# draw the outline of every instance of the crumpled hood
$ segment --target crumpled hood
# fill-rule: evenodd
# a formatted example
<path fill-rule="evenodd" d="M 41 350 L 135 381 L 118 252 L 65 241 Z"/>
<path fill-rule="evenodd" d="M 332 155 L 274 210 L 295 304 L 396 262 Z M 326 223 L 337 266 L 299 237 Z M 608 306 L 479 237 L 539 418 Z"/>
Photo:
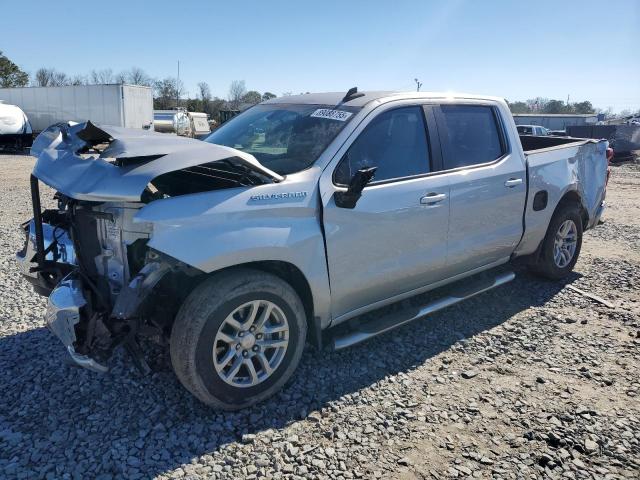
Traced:
<path fill-rule="evenodd" d="M 216 161 L 231 159 L 256 172 L 275 181 L 280 181 L 284 178 L 263 166 L 251 155 L 232 148 L 172 135 L 146 131 L 107 126 L 98 127 L 89 122 L 79 124 L 57 124 L 42 132 L 34 142 L 31 153 L 39 156 L 32 174 L 45 183 L 69 197 L 89 201 L 140 201 L 143 191 L 152 180 L 163 174 Z M 82 155 L 88 149 L 103 144 L 107 145 L 100 154 Z M 107 159 L 132 159 L 131 163 L 119 167 Z"/>

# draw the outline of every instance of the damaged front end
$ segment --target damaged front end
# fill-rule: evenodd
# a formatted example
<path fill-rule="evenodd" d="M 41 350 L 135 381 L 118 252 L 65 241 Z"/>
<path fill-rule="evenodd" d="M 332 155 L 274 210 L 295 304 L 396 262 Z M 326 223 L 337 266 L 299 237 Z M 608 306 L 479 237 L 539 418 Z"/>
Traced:
<path fill-rule="evenodd" d="M 136 350 L 136 335 L 145 330 L 148 334 L 153 327 L 146 321 L 144 303 L 155 286 L 170 272 L 188 274 L 190 268 L 145 247 L 151 231 L 148 225 L 134 225 L 131 220 L 139 205 L 128 203 L 111 203 L 105 204 L 73 200 L 57 192 L 58 208 L 41 211 L 38 180 L 32 176 L 31 184 L 34 209 L 34 218 L 22 226 L 26 237 L 24 247 L 16 255 L 20 271 L 38 293 L 49 296 L 45 318 L 48 327 L 63 343 L 75 364 L 99 372 L 107 371 L 107 361 L 117 347 L 124 344 L 133 354 Z M 162 335 L 163 325 L 155 325 L 155 334 Z"/>
<path fill-rule="evenodd" d="M 260 165 L 250 156 L 229 148 L 186 139 L 107 127 L 99 128 L 89 122 L 83 124 L 57 125 L 42 133 L 31 152 L 39 157 L 31 177 L 33 219 L 23 224 L 25 243 L 16 256 L 21 272 L 38 293 L 49 296 L 45 318 L 49 328 L 63 343 L 76 365 L 104 373 L 109 358 L 118 346 L 124 345 L 142 370 L 146 366 L 137 346 L 138 335 L 166 339 L 180 300 L 180 295 L 201 272 L 146 246 L 153 233 L 153 225 L 134 221 L 135 214 L 147 204 L 162 198 L 201 191 L 278 181 L 279 177 Z M 43 209 L 41 204 L 40 181 L 55 189 L 56 208 Z"/>

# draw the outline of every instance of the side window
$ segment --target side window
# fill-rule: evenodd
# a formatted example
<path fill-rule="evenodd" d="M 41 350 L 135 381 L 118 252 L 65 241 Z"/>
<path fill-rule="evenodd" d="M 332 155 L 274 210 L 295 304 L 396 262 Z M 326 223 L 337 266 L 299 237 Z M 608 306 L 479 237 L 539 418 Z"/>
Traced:
<path fill-rule="evenodd" d="M 366 127 L 350 147 L 340 162 L 334 174 L 334 183 L 341 185 L 348 185 L 352 177 L 358 169 L 377 166 L 374 182 L 428 173 L 430 169 L 430 161 L 423 112 L 421 107 L 413 106 L 390 110 L 379 115 Z"/>
<path fill-rule="evenodd" d="M 441 110 L 445 125 L 445 136 L 440 138 L 445 144 L 443 163 L 445 170 L 491 162 L 499 158 L 506 153 L 506 149 L 502 141 L 497 121 L 493 108 L 489 106 L 473 105 L 441 105 Z"/>

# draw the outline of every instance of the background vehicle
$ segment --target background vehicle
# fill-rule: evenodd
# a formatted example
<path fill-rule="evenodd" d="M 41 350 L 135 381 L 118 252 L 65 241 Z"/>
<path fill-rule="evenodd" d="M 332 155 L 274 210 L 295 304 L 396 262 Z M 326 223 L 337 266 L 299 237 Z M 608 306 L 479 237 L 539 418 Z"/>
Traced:
<path fill-rule="evenodd" d="M 548 133 L 548 135 L 555 136 L 560 136 L 564 137 L 568 136 L 566 130 L 549 130 Z"/>
<path fill-rule="evenodd" d="M 18 107 L 14 105 L 9 105 L 0 100 L 0 149 L 7 148 L 18 150 L 31 146 L 33 138 L 31 125 L 25 113 Z"/>
<path fill-rule="evenodd" d="M 34 132 L 40 132 L 54 124 L 68 121 L 83 122 L 89 120 L 104 125 L 138 129 L 149 129 L 153 121 L 153 106 L 152 89 L 145 86 L 113 84 L 111 85 L 87 85 L 48 87 L 28 87 L 0 88 L 0 100 L 19 106 L 28 116 Z"/>
<path fill-rule="evenodd" d="M 549 130 L 544 127 L 535 125 L 518 125 L 517 130 L 520 135 L 529 135 L 544 136 L 549 135 Z"/>
<path fill-rule="evenodd" d="M 272 395 L 292 376 L 307 340 L 319 347 L 331 336 L 335 348 L 344 348 L 514 279 L 514 273 L 502 267 L 518 256 L 525 259 L 533 270 L 553 280 L 568 275 L 578 258 L 583 231 L 596 225 L 604 207 L 607 174 L 606 141 L 524 135 L 520 137 L 505 101 L 498 98 L 430 93 L 360 93 L 353 88 L 347 94 L 329 93 L 272 99 L 250 109 L 225 124 L 203 142 L 146 132 L 138 133 L 87 124 L 42 133 L 33 152 L 40 155 L 31 178 L 35 218 L 24 225 L 26 242 L 18 257 L 24 276 L 49 298 L 47 321 L 79 365 L 103 372 L 113 350 L 124 343 L 139 364 L 144 365 L 135 337 L 143 335 L 168 340 L 175 372 L 185 387 L 205 403 L 225 410 L 245 407 Z M 59 208 L 40 212 L 39 179 L 58 191 Z M 433 297 L 416 304 L 416 296 L 432 289 Z M 434 290 L 463 279 L 461 287 Z M 413 296 L 414 302 L 397 303 Z"/>
<path fill-rule="evenodd" d="M 207 135 L 212 131 L 208 119 L 207 114 L 196 112 L 189 112 L 183 108 L 172 110 L 154 110 L 154 129 L 156 132 L 171 133 L 192 138 L 201 138 Z"/>

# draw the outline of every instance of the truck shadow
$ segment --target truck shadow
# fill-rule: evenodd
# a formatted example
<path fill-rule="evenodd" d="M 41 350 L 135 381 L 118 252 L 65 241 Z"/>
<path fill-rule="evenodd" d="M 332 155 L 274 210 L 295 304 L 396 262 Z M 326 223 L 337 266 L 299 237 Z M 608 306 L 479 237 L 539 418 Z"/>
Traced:
<path fill-rule="evenodd" d="M 0 460 L 0 471 L 9 465 L 16 474 L 22 472 L 29 477 L 42 477 L 50 470 L 57 479 L 66 473 L 86 478 L 107 472 L 117 477 L 146 478 L 173 470 L 197 457 L 223 451 L 224 445 L 241 439 L 243 435 L 281 428 L 389 376 L 409 371 L 428 362 L 457 343 L 497 326 L 529 307 L 543 305 L 580 275 L 575 274 L 564 282 L 544 282 L 521 271 L 513 282 L 349 349 L 337 352 L 307 350 L 292 382 L 273 398 L 257 406 L 238 412 L 215 412 L 201 404 L 182 388 L 173 374 L 168 356 L 162 348 L 146 346 L 154 373 L 144 378 L 133 370 L 127 358 L 115 357 L 111 373 L 100 375 L 65 365 L 65 354 L 58 341 L 43 327 L 0 338 Z M 231 457 L 216 457 L 217 463 L 234 463 Z"/>

